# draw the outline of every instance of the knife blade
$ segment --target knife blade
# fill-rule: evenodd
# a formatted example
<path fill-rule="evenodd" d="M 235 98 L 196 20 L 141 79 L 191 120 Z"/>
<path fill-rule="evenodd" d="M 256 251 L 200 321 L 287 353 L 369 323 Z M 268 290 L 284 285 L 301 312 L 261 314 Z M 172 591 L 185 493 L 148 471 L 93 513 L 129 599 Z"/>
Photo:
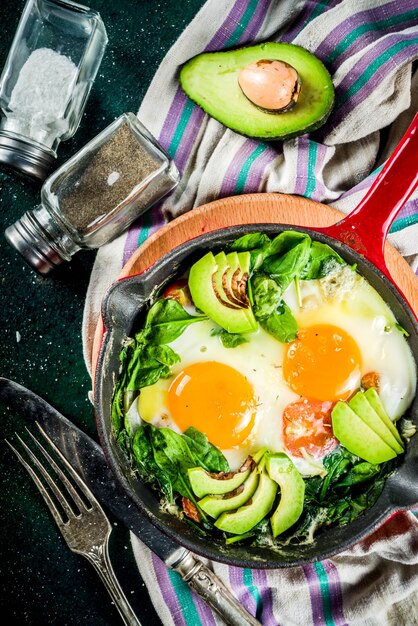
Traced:
<path fill-rule="evenodd" d="M 50 437 L 100 501 L 169 567 L 180 573 L 184 581 L 199 595 L 231 626 L 261 626 L 259 621 L 244 609 L 219 578 L 205 565 L 188 550 L 182 547 L 153 526 L 118 485 L 107 463 L 102 449 L 96 442 L 39 396 L 14 381 L 0 376 L 0 400 L 16 413 L 22 416 L 31 424 L 38 422 Z"/>

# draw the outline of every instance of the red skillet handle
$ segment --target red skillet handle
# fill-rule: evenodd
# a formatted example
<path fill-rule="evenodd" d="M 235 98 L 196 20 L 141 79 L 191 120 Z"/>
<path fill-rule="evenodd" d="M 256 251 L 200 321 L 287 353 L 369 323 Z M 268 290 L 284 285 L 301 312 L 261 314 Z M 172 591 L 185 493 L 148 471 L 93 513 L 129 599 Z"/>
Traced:
<path fill-rule="evenodd" d="M 364 256 L 390 278 L 389 271 L 386 266 L 384 258 L 384 244 L 389 228 L 398 213 L 418 185 L 418 114 L 416 114 L 411 124 L 393 153 L 365 196 L 356 208 L 346 217 L 334 225 L 317 230 L 327 234 L 348 245 Z"/>

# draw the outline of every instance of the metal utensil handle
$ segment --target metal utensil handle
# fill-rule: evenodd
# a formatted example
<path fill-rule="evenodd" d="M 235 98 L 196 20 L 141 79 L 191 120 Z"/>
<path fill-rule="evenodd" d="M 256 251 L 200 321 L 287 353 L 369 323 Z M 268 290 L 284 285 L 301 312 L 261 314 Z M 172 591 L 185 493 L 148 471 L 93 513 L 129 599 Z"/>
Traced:
<path fill-rule="evenodd" d="M 183 579 L 189 586 L 194 591 L 205 600 L 208 605 L 221 616 L 227 625 L 232 626 L 261 626 L 261 623 L 248 612 L 231 593 L 217 575 L 199 560 L 194 558 L 189 551 L 182 560 L 173 567 L 175 571 L 179 572 Z"/>
<path fill-rule="evenodd" d="M 96 550 L 84 555 L 95 568 L 111 597 L 123 621 L 126 626 L 141 626 L 141 622 L 138 619 L 128 601 L 118 581 L 110 561 L 108 550 L 108 539 L 104 545 L 98 546 Z"/>

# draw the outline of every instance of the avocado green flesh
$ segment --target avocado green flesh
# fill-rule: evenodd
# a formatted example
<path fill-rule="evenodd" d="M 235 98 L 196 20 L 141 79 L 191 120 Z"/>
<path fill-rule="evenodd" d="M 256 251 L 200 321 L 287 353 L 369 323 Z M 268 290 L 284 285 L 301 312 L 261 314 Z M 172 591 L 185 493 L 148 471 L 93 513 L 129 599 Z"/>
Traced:
<path fill-rule="evenodd" d="M 253 496 L 258 484 L 258 473 L 256 469 L 251 474 L 243 484 L 240 492 L 233 496 L 229 497 L 223 497 L 219 495 L 209 495 L 199 501 L 199 507 L 206 513 L 215 519 L 224 512 L 236 509 L 242 506 Z"/>
<path fill-rule="evenodd" d="M 278 139 L 301 134 L 318 127 L 325 120 L 331 109 L 334 98 L 334 90 L 331 78 L 326 68 L 316 57 L 300 46 L 270 42 L 259 45 L 225 52 L 203 53 L 189 60 L 183 67 L 180 74 L 180 83 L 186 94 L 210 115 L 228 127 L 247 136 L 269 139 Z M 284 61 L 295 68 L 301 81 L 301 89 L 297 103 L 291 110 L 284 113 L 275 113 L 262 110 L 248 100 L 238 84 L 238 73 L 247 65 L 263 59 Z"/>
<path fill-rule="evenodd" d="M 385 408 L 377 392 L 376 388 L 370 388 L 364 392 L 364 396 L 383 422 L 391 432 L 403 449 L 403 443 L 398 431 L 396 427 L 392 421 L 387 413 Z"/>
<path fill-rule="evenodd" d="M 223 479 L 215 478 L 211 476 L 201 467 L 197 467 L 188 469 L 188 475 L 192 489 L 196 496 L 200 498 L 208 494 L 221 495 L 232 491 L 241 485 L 249 477 L 250 469 L 243 472 L 237 472 L 231 478 Z"/>
<path fill-rule="evenodd" d="M 245 333 L 254 332 L 257 328 L 257 323 L 250 308 L 233 309 L 221 303 L 217 297 L 213 288 L 213 276 L 218 267 L 215 258 L 211 252 L 210 252 L 193 264 L 190 270 L 188 283 L 194 304 L 220 326 L 231 333 Z"/>
<path fill-rule="evenodd" d="M 222 513 L 215 523 L 216 527 L 226 532 L 239 535 L 248 532 L 268 514 L 273 506 L 278 487 L 276 482 L 271 479 L 266 472 L 262 471 L 257 488 L 249 503 L 242 506 L 235 511 Z"/>
<path fill-rule="evenodd" d="M 396 457 L 396 452 L 369 426 L 344 402 L 340 401 L 335 406 L 332 411 L 332 427 L 335 436 L 347 450 L 372 464 L 379 464 Z"/>
<path fill-rule="evenodd" d="M 398 454 L 403 452 L 403 446 L 401 446 L 392 433 L 379 416 L 368 401 L 363 392 L 359 391 L 349 402 L 350 408 L 377 434 Z"/>
<path fill-rule="evenodd" d="M 273 537 L 276 537 L 292 526 L 299 518 L 303 510 L 305 489 L 305 482 L 289 457 L 283 453 L 271 454 L 267 457 L 266 466 L 269 475 L 271 479 L 278 483 L 280 487 L 280 501 L 276 509 L 270 519 Z"/>

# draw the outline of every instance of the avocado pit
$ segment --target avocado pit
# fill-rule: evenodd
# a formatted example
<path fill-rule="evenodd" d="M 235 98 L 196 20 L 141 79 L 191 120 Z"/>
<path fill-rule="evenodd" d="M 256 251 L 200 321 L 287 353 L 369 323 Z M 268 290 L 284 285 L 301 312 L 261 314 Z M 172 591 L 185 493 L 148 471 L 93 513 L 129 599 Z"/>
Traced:
<path fill-rule="evenodd" d="M 238 82 L 241 89 L 245 96 L 256 106 L 270 112 L 279 113 L 285 112 L 291 109 L 297 102 L 300 91 L 301 83 L 297 71 L 290 65 L 282 61 L 264 59 L 252 63 L 243 68 L 238 75 Z"/>

